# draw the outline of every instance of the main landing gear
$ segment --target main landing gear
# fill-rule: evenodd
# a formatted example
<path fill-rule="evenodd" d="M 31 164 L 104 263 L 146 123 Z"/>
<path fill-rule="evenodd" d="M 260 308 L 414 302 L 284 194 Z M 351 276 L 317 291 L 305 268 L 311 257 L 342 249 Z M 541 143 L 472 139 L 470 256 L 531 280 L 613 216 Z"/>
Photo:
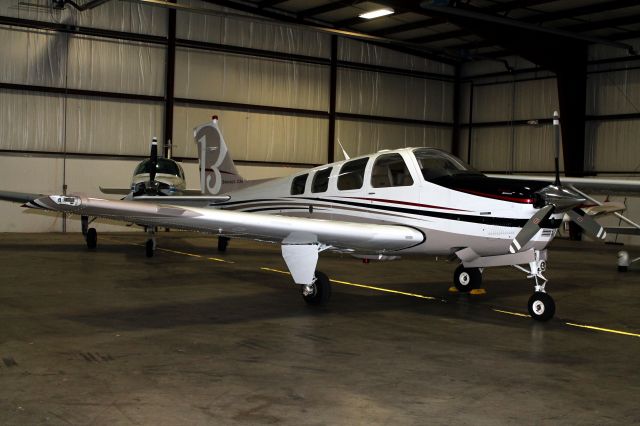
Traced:
<path fill-rule="evenodd" d="M 459 265 L 456 269 L 454 273 L 454 279 L 453 279 L 455 287 L 459 292 L 464 293 L 469 292 L 474 289 L 478 289 L 481 288 L 482 282 L 482 272 L 481 268 L 466 268 L 462 265 Z"/>
<path fill-rule="evenodd" d="M 326 304 L 329 300 L 331 296 L 331 287 L 329 279 L 323 272 L 315 271 L 315 277 L 312 283 L 307 285 L 302 285 L 302 296 L 307 304 L 317 306 Z"/>
<path fill-rule="evenodd" d="M 218 251 L 221 252 L 226 252 L 230 238 L 222 236 L 219 236 L 218 239 Z"/>
<path fill-rule="evenodd" d="M 81 216 L 81 229 L 87 245 L 87 248 L 92 250 L 97 247 L 97 232 L 95 228 L 89 228 L 90 221 L 88 216 Z"/>
<path fill-rule="evenodd" d="M 146 231 L 149 237 L 146 242 L 145 245 L 145 251 L 146 257 L 150 257 L 149 258 L 153 257 L 154 253 L 156 249 L 156 236 L 155 238 L 156 231 L 156 227 L 152 226 L 146 227 Z"/>

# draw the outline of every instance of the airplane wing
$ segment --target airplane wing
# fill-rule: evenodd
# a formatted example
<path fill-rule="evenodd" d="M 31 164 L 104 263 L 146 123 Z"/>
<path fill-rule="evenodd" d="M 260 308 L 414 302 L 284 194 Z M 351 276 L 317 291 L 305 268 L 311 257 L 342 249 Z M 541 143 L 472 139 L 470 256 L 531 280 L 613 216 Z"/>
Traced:
<path fill-rule="evenodd" d="M 640 228 L 632 227 L 605 227 L 605 230 L 607 233 L 625 235 L 640 235 Z"/>
<path fill-rule="evenodd" d="M 593 178 L 563 177 L 561 179 L 562 183 L 572 185 L 584 192 L 592 194 L 615 195 L 640 196 L 640 179 L 629 180 L 615 179 Z M 505 179 L 527 180 L 554 183 L 555 177 L 545 176 L 513 175 L 492 174 L 488 174 L 489 177 L 497 177 Z"/>
<path fill-rule="evenodd" d="M 104 188 L 106 187 L 99 186 L 100 191 L 105 194 L 116 195 L 127 195 L 132 192 L 130 188 Z"/>
<path fill-rule="evenodd" d="M 108 200 L 77 195 L 52 195 L 29 199 L 31 194 L 4 193 L 0 192 L 0 198 L 12 201 L 27 201 L 24 206 L 86 216 L 93 216 L 151 226 L 166 226 L 172 228 L 208 232 L 228 236 L 275 242 L 292 241 L 296 244 L 318 243 L 331 248 L 378 254 L 413 247 L 426 241 L 423 233 L 413 228 L 405 226 L 370 224 L 251 213 L 146 202 L 140 202 L 125 200 Z"/>
<path fill-rule="evenodd" d="M 18 192 L 6 191 L 0 191 L 0 200 L 4 200 L 13 202 L 24 203 L 28 203 L 44 196 L 43 194 L 22 193 Z"/>

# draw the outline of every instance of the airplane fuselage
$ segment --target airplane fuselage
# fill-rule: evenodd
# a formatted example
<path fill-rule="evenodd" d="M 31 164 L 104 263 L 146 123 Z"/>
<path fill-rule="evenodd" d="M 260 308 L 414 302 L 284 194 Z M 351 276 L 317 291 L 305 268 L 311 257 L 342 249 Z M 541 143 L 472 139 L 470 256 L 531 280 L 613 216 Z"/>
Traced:
<path fill-rule="evenodd" d="M 536 211 L 534 193 L 543 186 L 539 183 L 489 178 L 477 172 L 430 176 L 427 167 L 421 165 L 414 152 L 449 155 L 436 150 L 405 148 L 398 150 L 385 150 L 378 153 L 321 166 L 287 177 L 259 184 L 242 190 L 231 192 L 229 201 L 215 204 L 211 207 L 228 210 L 352 222 L 405 225 L 421 231 L 425 238 L 422 244 L 394 252 L 392 254 L 415 254 L 448 255 L 464 247 L 472 247 L 478 254 L 487 256 L 505 253 L 513 239 Z M 525 248 L 544 249 L 556 234 L 562 214 L 552 216 Z M 346 176 L 355 169 L 358 176 L 355 183 Z M 379 166 L 391 161 L 395 170 Z"/>

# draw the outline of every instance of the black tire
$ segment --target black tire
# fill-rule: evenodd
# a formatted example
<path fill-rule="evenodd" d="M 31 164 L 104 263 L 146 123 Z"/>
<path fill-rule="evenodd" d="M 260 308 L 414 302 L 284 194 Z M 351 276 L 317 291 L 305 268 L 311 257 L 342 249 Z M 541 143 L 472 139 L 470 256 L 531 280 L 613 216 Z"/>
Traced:
<path fill-rule="evenodd" d="M 628 272 L 628 267 L 626 266 L 618 266 L 617 268 L 618 272 Z"/>
<path fill-rule="evenodd" d="M 535 320 L 544 322 L 547 321 L 553 317 L 555 313 L 555 303 L 553 299 L 549 294 L 542 292 L 535 292 L 530 298 L 528 302 L 528 311 L 531 317 Z"/>
<path fill-rule="evenodd" d="M 454 273 L 454 284 L 457 290 L 461 292 L 468 292 L 474 289 L 481 288 L 482 282 L 482 274 L 478 268 L 466 268 L 465 269 L 463 265 L 459 265 L 456 269 Z"/>
<path fill-rule="evenodd" d="M 319 306 L 327 304 L 331 296 L 331 287 L 329 279 L 326 274 L 316 270 L 315 275 L 316 279 L 314 283 L 310 286 L 302 286 L 302 294 L 303 298 L 308 305 Z M 308 294 L 304 292 L 310 287 L 312 292 Z"/>
<path fill-rule="evenodd" d="M 218 238 L 218 251 L 221 252 L 226 252 L 227 248 L 230 238 L 221 236 L 219 237 Z"/>
<path fill-rule="evenodd" d="M 88 249 L 95 249 L 97 246 L 97 232 L 95 228 L 90 228 L 87 230 L 86 237 L 86 242 Z"/>
<path fill-rule="evenodd" d="M 149 239 L 146 242 L 145 247 L 145 251 L 146 257 L 148 257 L 150 258 L 154 256 L 154 245 L 153 240 Z"/>

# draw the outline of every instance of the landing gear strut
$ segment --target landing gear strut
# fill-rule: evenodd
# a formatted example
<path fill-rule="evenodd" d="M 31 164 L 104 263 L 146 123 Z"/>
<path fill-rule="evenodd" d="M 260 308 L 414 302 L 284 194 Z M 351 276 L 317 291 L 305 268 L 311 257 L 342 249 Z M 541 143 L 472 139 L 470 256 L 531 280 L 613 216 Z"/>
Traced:
<path fill-rule="evenodd" d="M 548 281 L 542 273 L 546 271 L 546 261 L 541 256 L 539 251 L 535 251 L 535 260 L 529 263 L 529 270 L 519 265 L 513 265 L 518 269 L 526 273 L 528 278 L 534 279 L 534 293 L 530 298 L 528 302 L 528 312 L 533 319 L 542 322 L 547 321 L 553 317 L 555 313 L 555 303 L 552 297 L 546 292 L 545 288 Z"/>
<path fill-rule="evenodd" d="M 86 233 L 86 242 L 88 249 L 95 249 L 97 246 L 97 232 L 95 228 L 89 228 Z"/>
<path fill-rule="evenodd" d="M 462 265 L 459 265 L 456 269 L 454 273 L 454 277 L 453 281 L 456 288 L 459 292 L 468 292 L 474 289 L 481 288 L 482 280 L 482 274 L 480 268 L 466 268 Z"/>
<path fill-rule="evenodd" d="M 306 285 L 302 285 L 302 296 L 306 303 L 310 305 L 324 305 L 329 301 L 331 294 L 331 287 L 329 279 L 323 272 L 317 271 L 315 273 L 315 278 L 311 284 Z"/>
<path fill-rule="evenodd" d="M 218 251 L 221 252 L 225 252 L 227 249 L 228 244 L 230 240 L 230 238 L 222 236 L 219 236 L 218 239 Z"/>
<path fill-rule="evenodd" d="M 156 240 L 155 236 L 156 232 L 156 227 L 147 227 L 147 233 L 149 237 L 145 245 L 145 251 L 146 257 L 153 257 L 156 247 Z"/>

